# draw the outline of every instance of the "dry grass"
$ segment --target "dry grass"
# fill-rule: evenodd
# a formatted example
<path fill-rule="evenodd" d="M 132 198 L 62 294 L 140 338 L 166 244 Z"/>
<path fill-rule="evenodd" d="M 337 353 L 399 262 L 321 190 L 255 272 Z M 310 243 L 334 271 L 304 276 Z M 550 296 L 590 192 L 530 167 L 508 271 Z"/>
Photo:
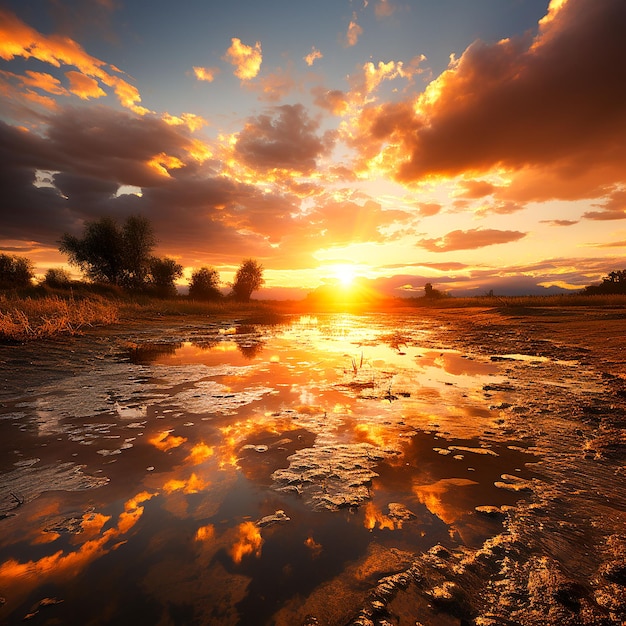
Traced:
<path fill-rule="evenodd" d="M 39 298 L 23 298 L 0 296 L 0 341 L 22 341 L 45 338 L 60 334 L 76 334 L 86 327 L 114 323 L 118 320 L 118 306 L 115 302 L 100 298 L 79 299 L 51 296 Z"/>
<path fill-rule="evenodd" d="M 474 307 L 509 308 L 566 307 L 626 307 L 626 294 L 613 294 L 591 295 L 577 293 L 573 294 L 524 296 L 484 296 L 461 298 L 454 297 L 435 299 L 420 298 L 416 299 L 408 299 L 406 302 L 413 306 L 432 308 L 464 308 Z"/>
<path fill-rule="evenodd" d="M 215 316 L 234 315 L 239 316 L 258 315 L 275 308 L 263 302 L 254 300 L 247 303 L 240 303 L 230 300 L 208 301 L 191 300 L 186 298 L 159 299 L 144 297 L 126 301 L 120 303 L 120 319 L 131 319 L 181 315 L 186 316 Z"/>

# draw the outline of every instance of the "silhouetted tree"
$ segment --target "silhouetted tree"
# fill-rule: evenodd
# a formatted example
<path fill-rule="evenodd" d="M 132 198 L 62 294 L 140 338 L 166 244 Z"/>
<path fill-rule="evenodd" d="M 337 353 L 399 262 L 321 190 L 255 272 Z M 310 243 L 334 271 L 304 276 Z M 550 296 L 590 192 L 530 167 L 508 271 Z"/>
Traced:
<path fill-rule="evenodd" d="M 626 294 L 626 269 L 622 270 L 610 271 L 607 276 L 603 278 L 602 283 L 598 285 L 593 285 L 587 286 L 583 292 L 589 295 L 606 294 Z"/>
<path fill-rule="evenodd" d="M 189 296 L 194 299 L 203 300 L 215 300 L 222 297 L 219 287 L 220 281 L 218 272 L 214 268 L 208 267 L 203 267 L 194 271 L 192 275 L 189 287 Z"/>
<path fill-rule="evenodd" d="M 429 282 L 424 285 L 424 297 L 428 299 L 435 299 L 443 297 L 444 294 L 439 290 L 434 288 L 430 282 Z"/>
<path fill-rule="evenodd" d="M 70 286 L 71 282 L 70 274 L 64 268 L 49 268 L 46 273 L 43 282 L 46 285 L 53 288 L 66 288 Z"/>
<path fill-rule="evenodd" d="M 125 287 L 134 288 L 142 287 L 145 283 L 149 270 L 150 254 L 155 244 L 155 239 L 152 227 L 147 219 L 139 216 L 130 216 L 121 229 L 113 218 L 104 217 L 97 221 L 86 223 L 83 238 L 65 233 L 61 239 L 59 250 L 68 255 L 70 263 L 79 267 L 93 281 L 107 282 Z"/>
<path fill-rule="evenodd" d="M 123 246 L 123 265 L 122 286 L 129 288 L 140 288 L 146 283 L 151 266 L 152 260 L 151 253 L 156 244 L 156 238 L 152 227 L 147 218 L 140 216 L 129 216 L 123 226 L 121 235 Z"/>
<path fill-rule="evenodd" d="M 235 300 L 243 302 L 249 301 L 253 291 L 258 290 L 264 282 L 263 273 L 264 269 L 262 265 L 252 258 L 243 260 L 237 271 L 234 282 L 232 285 L 232 295 Z"/>
<path fill-rule="evenodd" d="M 0 254 L 0 289 L 7 289 L 27 287 L 31 285 L 34 276 L 33 272 L 32 263 L 29 259 L 22 257 L 4 254 Z"/>
<path fill-rule="evenodd" d="M 183 267 L 173 259 L 165 257 L 166 258 L 151 257 L 149 263 L 149 271 L 147 280 L 150 291 L 159 297 L 174 297 L 177 293 L 175 285 L 176 279 L 181 277 L 183 272 Z"/>

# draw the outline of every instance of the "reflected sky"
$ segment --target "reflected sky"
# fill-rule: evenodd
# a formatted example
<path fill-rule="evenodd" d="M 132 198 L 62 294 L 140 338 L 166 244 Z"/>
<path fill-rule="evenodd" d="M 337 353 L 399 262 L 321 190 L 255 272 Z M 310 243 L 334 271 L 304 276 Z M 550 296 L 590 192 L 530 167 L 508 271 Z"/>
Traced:
<path fill-rule="evenodd" d="M 31 393 L 0 408 L 5 456 L 14 463 L 1 477 L 0 590 L 6 601 L 2 614 L 21 619 L 41 594 L 64 600 L 44 610 L 62 621 L 77 613 L 87 621 L 100 613 L 112 622 L 123 616 L 154 623 L 264 624 L 280 613 L 299 620 L 296 598 L 313 598 L 324 585 L 350 590 L 351 607 L 367 590 L 349 569 L 361 561 L 394 562 L 400 549 L 413 554 L 441 542 L 453 545 L 476 545 L 499 529 L 498 523 L 477 515 L 474 507 L 513 505 L 523 494 L 496 486 L 501 474 L 532 478 L 525 464 L 535 459 L 516 441 L 489 442 L 480 438 L 498 419 L 499 411 L 489 407 L 506 398 L 506 392 L 485 393 L 484 385 L 498 386 L 504 379 L 501 363 L 429 344 L 429 331 L 415 322 L 401 331 L 366 318 L 344 315 L 331 318 L 303 317 L 279 326 L 229 325 L 166 344 L 147 339 L 88 365 L 80 375 L 54 382 L 39 381 Z M 64 472 L 46 470 L 62 459 L 67 463 Z"/>

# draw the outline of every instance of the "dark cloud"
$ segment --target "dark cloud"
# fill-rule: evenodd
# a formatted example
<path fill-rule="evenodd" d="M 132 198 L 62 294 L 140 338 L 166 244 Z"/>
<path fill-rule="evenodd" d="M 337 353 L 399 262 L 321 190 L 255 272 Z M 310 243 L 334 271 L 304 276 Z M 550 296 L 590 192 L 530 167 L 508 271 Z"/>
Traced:
<path fill-rule="evenodd" d="M 143 214 L 152 221 L 158 236 L 166 241 L 169 248 L 188 258 L 210 254 L 233 257 L 234 250 L 246 250 L 255 255 L 263 255 L 271 251 L 266 235 L 279 228 L 289 211 L 285 202 L 254 188 L 215 174 L 210 163 L 199 165 L 186 152 L 193 145 L 184 128 L 169 126 L 160 120 L 98 107 L 89 111 L 70 109 L 50 118 L 46 134 L 42 136 L 0 123 L 0 176 L 3 190 L 1 239 L 27 240 L 36 245 L 55 247 L 63 232 L 81 233 L 84 221 L 109 215 L 121 220 L 132 214 Z M 180 166 L 161 173 L 148 163 L 159 153 L 180 159 Z M 54 186 L 34 186 L 37 170 L 53 171 L 51 179 Z M 143 195 L 115 195 L 122 184 L 140 187 Z"/>
<path fill-rule="evenodd" d="M 316 167 L 318 158 L 328 153 L 332 145 L 332 135 L 318 135 L 319 123 L 310 119 L 302 104 L 277 106 L 270 114 L 264 114 L 250 120 L 239 134 L 235 150 L 236 155 L 247 165 L 253 169 L 263 171 L 274 169 L 284 169 L 306 174 L 311 173 Z"/>
<path fill-rule="evenodd" d="M 476 249 L 492 245 L 507 243 L 519 240 L 526 236 L 526 233 L 518 231 L 507 231 L 491 229 L 473 229 L 468 231 L 456 230 L 446 234 L 442 237 L 429 239 L 425 238 L 418 241 L 417 245 L 431 252 L 444 252 L 460 250 Z"/>

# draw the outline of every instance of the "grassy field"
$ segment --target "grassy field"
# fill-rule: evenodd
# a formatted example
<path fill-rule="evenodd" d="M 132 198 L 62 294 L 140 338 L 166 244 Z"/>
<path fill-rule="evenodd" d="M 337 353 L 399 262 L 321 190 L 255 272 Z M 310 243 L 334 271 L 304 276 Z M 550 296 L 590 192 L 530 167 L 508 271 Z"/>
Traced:
<path fill-rule="evenodd" d="M 249 303 L 238 303 L 228 300 L 213 302 L 192 301 L 187 298 L 159 299 L 142 296 L 134 297 L 115 289 L 103 287 L 83 288 L 71 291 L 35 288 L 20 292 L 0 292 L 0 342 L 20 342 L 63 334 L 74 334 L 82 332 L 91 327 L 176 315 L 219 317 L 228 316 L 255 318 L 262 322 L 281 314 L 319 313 L 325 311 L 341 311 L 359 313 L 371 311 L 382 312 L 386 311 L 480 307 L 506 310 L 543 307 L 626 307 L 626 295 L 587 295 L 579 294 L 548 296 L 534 296 L 457 298 L 449 297 L 433 299 L 420 298 L 379 300 L 366 303 L 346 302 L 329 305 L 320 302 L 298 301 L 291 302 L 254 300 Z"/>

